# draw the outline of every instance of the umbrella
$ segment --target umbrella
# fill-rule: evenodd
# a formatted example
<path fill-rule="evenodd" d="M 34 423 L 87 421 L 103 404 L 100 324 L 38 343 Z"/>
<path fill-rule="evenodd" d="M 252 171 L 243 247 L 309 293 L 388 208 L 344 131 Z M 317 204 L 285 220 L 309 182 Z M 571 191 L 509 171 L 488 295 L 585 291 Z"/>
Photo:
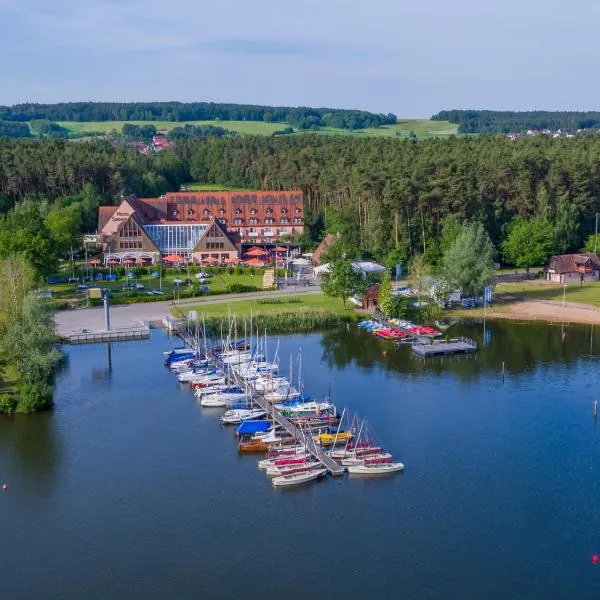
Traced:
<path fill-rule="evenodd" d="M 147 263 L 145 262 L 151 259 L 145 258 L 140 257 L 136 259 L 137 264 L 143 264 Z"/>
<path fill-rule="evenodd" d="M 245 254 L 248 256 L 257 257 L 266 255 L 267 253 L 261 249 L 255 247 L 250 250 Z"/>
<path fill-rule="evenodd" d="M 205 264 L 215 264 L 219 262 L 218 259 L 217 259 L 213 257 L 208 257 L 206 258 L 201 261 Z"/>
<path fill-rule="evenodd" d="M 123 261 L 125 264 L 130 265 L 135 264 L 136 260 L 132 258 L 128 258 Z"/>
<path fill-rule="evenodd" d="M 101 261 L 97 259 L 92 259 L 94 260 L 90 260 L 88 264 L 92 266 L 97 266 L 101 264 Z"/>
<path fill-rule="evenodd" d="M 288 248 L 283 247 L 279 246 L 277 246 L 274 250 L 279 253 L 280 252 L 287 252 Z"/>
<path fill-rule="evenodd" d="M 114 259 L 110 259 L 108 262 L 109 265 L 116 265 L 120 264 L 118 260 Z"/>
<path fill-rule="evenodd" d="M 246 265 L 251 266 L 257 266 L 261 267 L 264 266 L 265 263 L 261 260 L 255 258 L 249 259 L 251 260 L 246 261 Z"/>
<path fill-rule="evenodd" d="M 163 258 L 163 261 L 167 262 L 172 263 L 182 262 L 183 260 L 181 256 L 172 254 Z"/>
<path fill-rule="evenodd" d="M 225 259 L 225 263 L 230 264 L 236 264 L 240 262 L 240 259 L 237 257 L 233 257 L 231 258 L 227 258 Z"/>

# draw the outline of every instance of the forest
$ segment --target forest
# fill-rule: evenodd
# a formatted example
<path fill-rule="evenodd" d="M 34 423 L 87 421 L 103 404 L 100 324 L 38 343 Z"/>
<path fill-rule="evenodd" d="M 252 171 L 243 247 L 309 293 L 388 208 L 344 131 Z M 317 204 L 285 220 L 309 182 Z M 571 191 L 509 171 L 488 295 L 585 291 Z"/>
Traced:
<path fill-rule="evenodd" d="M 118 202 L 122 195 L 157 196 L 191 181 L 235 187 L 272 190 L 299 189 L 304 193 L 307 227 L 303 241 L 314 246 L 326 232 L 340 233 L 355 254 L 369 256 L 390 264 L 421 254 L 433 265 L 441 260 L 444 233 L 450 220 L 482 222 L 501 258 L 515 257 L 505 241 L 512 226 L 515 238 L 553 232 L 553 244 L 543 241 L 546 251 L 578 250 L 593 231 L 596 211 L 600 211 L 600 138 L 592 136 L 556 140 L 546 136 L 513 140 L 498 136 L 458 137 L 418 141 L 387 138 L 355 138 L 305 135 L 258 137 L 251 136 L 181 139 L 172 149 L 145 157 L 129 148 L 114 148 L 102 141 L 79 143 L 48 139 L 40 140 L 0 139 L 0 235 L 0 254 L 23 253 L 17 245 L 28 237 L 13 235 L 19 227 L 31 227 L 36 205 L 43 212 L 36 221 L 52 226 L 53 209 L 80 210 L 77 222 L 82 231 L 94 230 L 95 208 L 99 203 Z M 537 228 L 528 232 L 523 228 L 535 219 Z M 58 239 L 61 228 L 53 225 Z M 38 238 L 48 237 L 38 231 Z"/>
<path fill-rule="evenodd" d="M 274 107 L 255 105 L 229 104 L 206 102 L 187 103 L 173 102 L 121 103 L 92 102 L 75 102 L 71 103 L 47 104 L 24 103 L 12 106 L 0 106 L 0 121 L 24 122 L 42 119 L 52 121 L 174 121 L 179 122 L 200 120 L 286 122 L 295 128 L 308 130 L 323 127 L 332 127 L 346 129 L 359 129 L 397 123 L 397 116 L 392 114 L 377 114 L 366 111 L 328 108 L 294 107 Z"/>
<path fill-rule="evenodd" d="M 447 121 L 458 125 L 458 133 L 471 134 L 483 133 L 492 134 L 525 133 L 529 130 L 542 130 L 547 129 L 554 132 L 560 129 L 564 131 L 575 132 L 581 129 L 595 129 L 600 128 L 600 112 L 540 111 L 525 111 L 521 112 L 513 111 L 465 110 L 443 110 L 431 117 L 432 120 Z"/>

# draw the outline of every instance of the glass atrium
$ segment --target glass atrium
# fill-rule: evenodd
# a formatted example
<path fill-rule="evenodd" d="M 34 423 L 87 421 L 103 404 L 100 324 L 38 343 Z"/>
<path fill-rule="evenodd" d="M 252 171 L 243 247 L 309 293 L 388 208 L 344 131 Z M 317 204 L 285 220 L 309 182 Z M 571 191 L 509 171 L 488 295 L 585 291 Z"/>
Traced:
<path fill-rule="evenodd" d="M 157 246 L 161 253 L 171 254 L 172 253 L 179 254 L 191 252 L 206 229 L 208 225 L 200 224 L 150 224 L 143 226 L 146 232 Z"/>

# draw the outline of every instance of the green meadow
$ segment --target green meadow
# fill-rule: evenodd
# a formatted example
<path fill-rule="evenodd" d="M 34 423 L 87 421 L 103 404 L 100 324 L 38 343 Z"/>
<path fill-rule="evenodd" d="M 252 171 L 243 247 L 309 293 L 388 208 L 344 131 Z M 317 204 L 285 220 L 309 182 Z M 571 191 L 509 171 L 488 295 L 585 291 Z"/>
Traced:
<path fill-rule="evenodd" d="M 360 130 L 347 130 L 335 128 L 325 128 L 313 133 L 324 135 L 343 135 L 363 137 L 408 137 L 413 134 L 420 139 L 453 135 L 457 134 L 457 126 L 445 121 L 433 121 L 425 119 L 401 119 L 396 124 L 374 128 L 368 128 Z M 120 133 L 124 124 L 129 123 L 140 125 L 154 124 L 158 131 L 167 131 L 186 124 L 185 122 L 159 121 L 102 121 L 100 122 L 60 122 L 59 124 L 67 129 L 73 134 L 109 134 L 114 131 Z M 258 121 L 190 121 L 189 124 L 196 125 L 209 125 L 218 126 L 243 135 L 271 135 L 276 131 L 288 127 L 287 123 L 270 123 Z"/>

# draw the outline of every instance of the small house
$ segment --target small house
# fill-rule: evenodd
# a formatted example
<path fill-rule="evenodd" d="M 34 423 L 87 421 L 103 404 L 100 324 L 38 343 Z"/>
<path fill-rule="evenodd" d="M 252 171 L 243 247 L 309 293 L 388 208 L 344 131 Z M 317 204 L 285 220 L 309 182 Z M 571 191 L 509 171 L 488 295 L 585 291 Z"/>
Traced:
<path fill-rule="evenodd" d="M 582 283 L 585 281 L 596 281 L 600 279 L 600 259 L 596 253 L 581 253 L 577 254 L 556 255 L 552 256 L 545 270 L 547 280 L 559 283 Z"/>
<path fill-rule="evenodd" d="M 377 310 L 378 306 L 378 301 L 380 286 L 381 285 L 377 283 L 372 285 L 367 289 L 362 298 L 362 309 L 369 311 L 373 311 Z"/>

